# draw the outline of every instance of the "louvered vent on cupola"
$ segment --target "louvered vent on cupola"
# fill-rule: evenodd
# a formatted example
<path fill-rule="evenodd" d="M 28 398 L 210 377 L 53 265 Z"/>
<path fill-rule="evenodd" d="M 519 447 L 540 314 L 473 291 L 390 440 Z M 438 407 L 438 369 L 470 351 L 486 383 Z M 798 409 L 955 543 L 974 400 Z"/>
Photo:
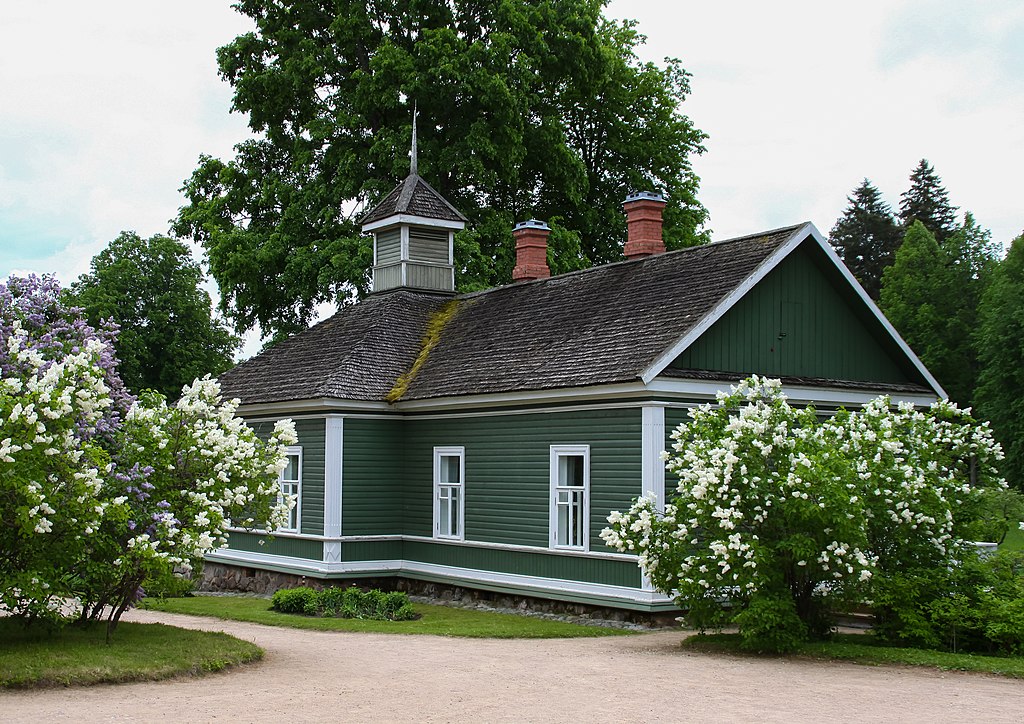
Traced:
<path fill-rule="evenodd" d="M 380 292 L 398 288 L 406 288 L 444 293 L 454 293 L 453 241 L 455 232 L 465 227 L 466 218 L 414 171 L 363 218 L 363 232 L 374 235 L 374 256 L 372 292 Z"/>

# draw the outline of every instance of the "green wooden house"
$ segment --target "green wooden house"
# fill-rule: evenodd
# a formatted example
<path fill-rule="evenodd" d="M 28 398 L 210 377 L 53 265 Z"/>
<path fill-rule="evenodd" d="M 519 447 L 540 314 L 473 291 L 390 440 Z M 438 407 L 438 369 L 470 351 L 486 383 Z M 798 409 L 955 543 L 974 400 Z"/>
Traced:
<path fill-rule="evenodd" d="M 634 557 L 606 549 L 599 536 L 609 512 L 650 491 L 662 502 L 670 485 L 660 455 L 689 407 L 713 399 L 717 391 L 752 373 L 780 377 L 791 400 L 825 409 L 856 406 L 882 393 L 924 405 L 945 393 L 871 301 L 812 224 L 803 224 L 666 254 L 661 238 L 661 197 L 644 193 L 627 198 L 626 261 L 550 277 L 546 266 L 547 225 L 533 220 L 516 226 L 517 265 L 512 285 L 456 296 L 451 241 L 466 219 L 414 172 L 364 218 L 364 230 L 374 236 L 373 294 L 237 367 L 220 378 L 226 395 L 242 399 L 241 414 L 259 431 L 286 417 L 294 419 L 300 439 L 282 476 L 282 489 L 299 499 L 287 529 L 266 536 L 237 530 L 230 535 L 230 547 L 208 556 L 208 569 L 275 572 L 329 581 L 393 577 L 506 593 L 646 611 L 670 608 L 671 602 L 645 582 Z"/>

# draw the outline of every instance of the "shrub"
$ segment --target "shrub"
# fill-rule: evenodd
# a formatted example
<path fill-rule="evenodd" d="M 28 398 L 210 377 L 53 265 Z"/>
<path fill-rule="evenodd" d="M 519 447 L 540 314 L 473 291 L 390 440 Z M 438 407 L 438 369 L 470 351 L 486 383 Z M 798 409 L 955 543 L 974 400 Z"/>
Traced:
<path fill-rule="evenodd" d="M 271 609 L 284 613 L 306 615 L 314 615 L 318 607 L 316 590 L 306 587 L 288 589 L 281 589 L 275 592 L 272 598 Z M 311 605 L 313 609 L 312 613 L 308 612 Z"/>
<path fill-rule="evenodd" d="M 1003 456 L 989 429 L 946 400 L 924 411 L 882 396 L 854 412 L 842 410 L 823 420 L 813 408 L 797 409 L 788 404 L 779 381 L 753 377 L 718 395 L 717 404 L 690 409 L 691 420 L 673 432 L 673 452 L 667 456 L 669 471 L 677 474 L 680 482 L 662 509 L 651 496 L 638 499 L 626 513 L 613 511 L 601 536 L 612 549 L 638 554 L 638 564 L 658 590 L 673 596 L 697 627 L 737 625 L 748 649 L 784 651 L 803 638 L 828 634 L 834 611 L 872 595 L 892 636 L 917 642 L 942 642 L 944 633 L 937 620 L 967 617 L 957 598 L 928 607 L 950 591 L 942 574 L 970 556 L 969 530 L 981 507 L 982 489 L 1006 489 L 994 465 Z M 1013 610 L 1003 610 L 1003 616 L 1012 631 Z"/>
<path fill-rule="evenodd" d="M 1017 655 L 1024 653 L 1024 553 L 1000 552 L 988 559 L 966 553 L 963 560 L 948 568 L 915 569 L 887 576 L 878 582 L 874 604 L 876 614 L 875 635 L 887 643 L 948 650 Z"/>
<path fill-rule="evenodd" d="M 308 588 L 281 589 L 274 594 L 272 601 L 271 608 L 280 612 L 313 616 L 399 621 L 417 618 L 406 593 L 400 592 L 386 593 L 376 589 L 365 592 L 353 586 L 346 588 L 327 588 L 318 592 Z"/>

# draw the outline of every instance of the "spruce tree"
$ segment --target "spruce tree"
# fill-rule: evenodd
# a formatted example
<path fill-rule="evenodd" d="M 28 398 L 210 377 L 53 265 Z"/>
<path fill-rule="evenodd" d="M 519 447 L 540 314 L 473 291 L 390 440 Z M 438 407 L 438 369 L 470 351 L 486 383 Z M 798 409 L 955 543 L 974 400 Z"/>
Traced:
<path fill-rule="evenodd" d="M 879 191 L 866 177 L 848 198 L 849 205 L 832 228 L 829 241 L 847 266 L 872 298 L 878 301 L 883 270 L 891 265 L 902 236 L 891 208 L 883 200 Z"/>
<path fill-rule="evenodd" d="M 957 208 L 950 204 L 947 192 L 943 186 L 940 178 L 926 159 L 922 159 L 910 177 L 911 187 L 901 196 L 900 207 L 900 220 L 905 231 L 909 229 L 914 221 L 920 221 L 935 237 L 941 245 L 957 229 L 956 216 Z"/>
<path fill-rule="evenodd" d="M 993 271 L 991 281 L 983 294 L 979 312 L 980 322 L 976 335 L 981 367 L 976 396 L 979 415 L 991 421 L 997 439 L 1002 443 L 1006 457 L 1002 467 L 1003 474 L 1012 485 L 1024 492 L 1024 396 L 1021 392 L 1024 388 L 1024 233 L 1012 242 L 1009 252 Z"/>

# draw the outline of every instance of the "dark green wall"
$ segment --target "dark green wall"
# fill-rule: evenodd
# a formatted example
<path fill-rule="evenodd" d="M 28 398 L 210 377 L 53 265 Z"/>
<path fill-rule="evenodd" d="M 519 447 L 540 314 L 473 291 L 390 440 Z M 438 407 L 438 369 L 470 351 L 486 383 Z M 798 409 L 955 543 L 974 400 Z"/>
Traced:
<path fill-rule="evenodd" d="M 397 419 L 346 418 L 344 422 L 343 473 L 342 528 L 344 535 L 374 535 L 402 533 L 401 482 L 403 471 L 402 421 Z"/>
<path fill-rule="evenodd" d="M 673 362 L 673 367 L 780 376 L 811 377 L 892 383 L 921 382 L 917 372 L 911 369 L 876 320 L 872 320 L 865 306 L 835 271 L 824 265 L 822 252 L 805 245 L 786 259 Z"/>
<path fill-rule="evenodd" d="M 324 475 L 325 453 L 325 420 L 320 418 L 294 420 L 299 444 L 302 448 L 302 484 L 301 533 L 322 535 L 324 519 Z M 273 430 L 274 422 L 255 422 L 250 424 L 260 437 L 267 438 Z"/>
<path fill-rule="evenodd" d="M 549 540 L 549 459 L 551 445 L 590 444 L 591 485 L 590 544 L 592 550 L 607 550 L 598 536 L 611 509 L 624 509 L 641 491 L 641 409 L 622 409 L 468 417 L 449 419 L 409 419 L 406 423 L 404 448 L 405 466 L 403 495 L 406 535 L 432 536 L 433 454 L 434 446 L 461 446 L 465 448 L 465 538 L 469 540 L 547 547 Z"/>
<path fill-rule="evenodd" d="M 323 543 L 319 540 L 288 538 L 277 536 L 270 540 L 269 536 L 240 532 L 231 532 L 229 536 L 229 548 L 236 550 L 266 554 L 285 556 L 317 561 L 321 561 L 323 557 Z"/>

